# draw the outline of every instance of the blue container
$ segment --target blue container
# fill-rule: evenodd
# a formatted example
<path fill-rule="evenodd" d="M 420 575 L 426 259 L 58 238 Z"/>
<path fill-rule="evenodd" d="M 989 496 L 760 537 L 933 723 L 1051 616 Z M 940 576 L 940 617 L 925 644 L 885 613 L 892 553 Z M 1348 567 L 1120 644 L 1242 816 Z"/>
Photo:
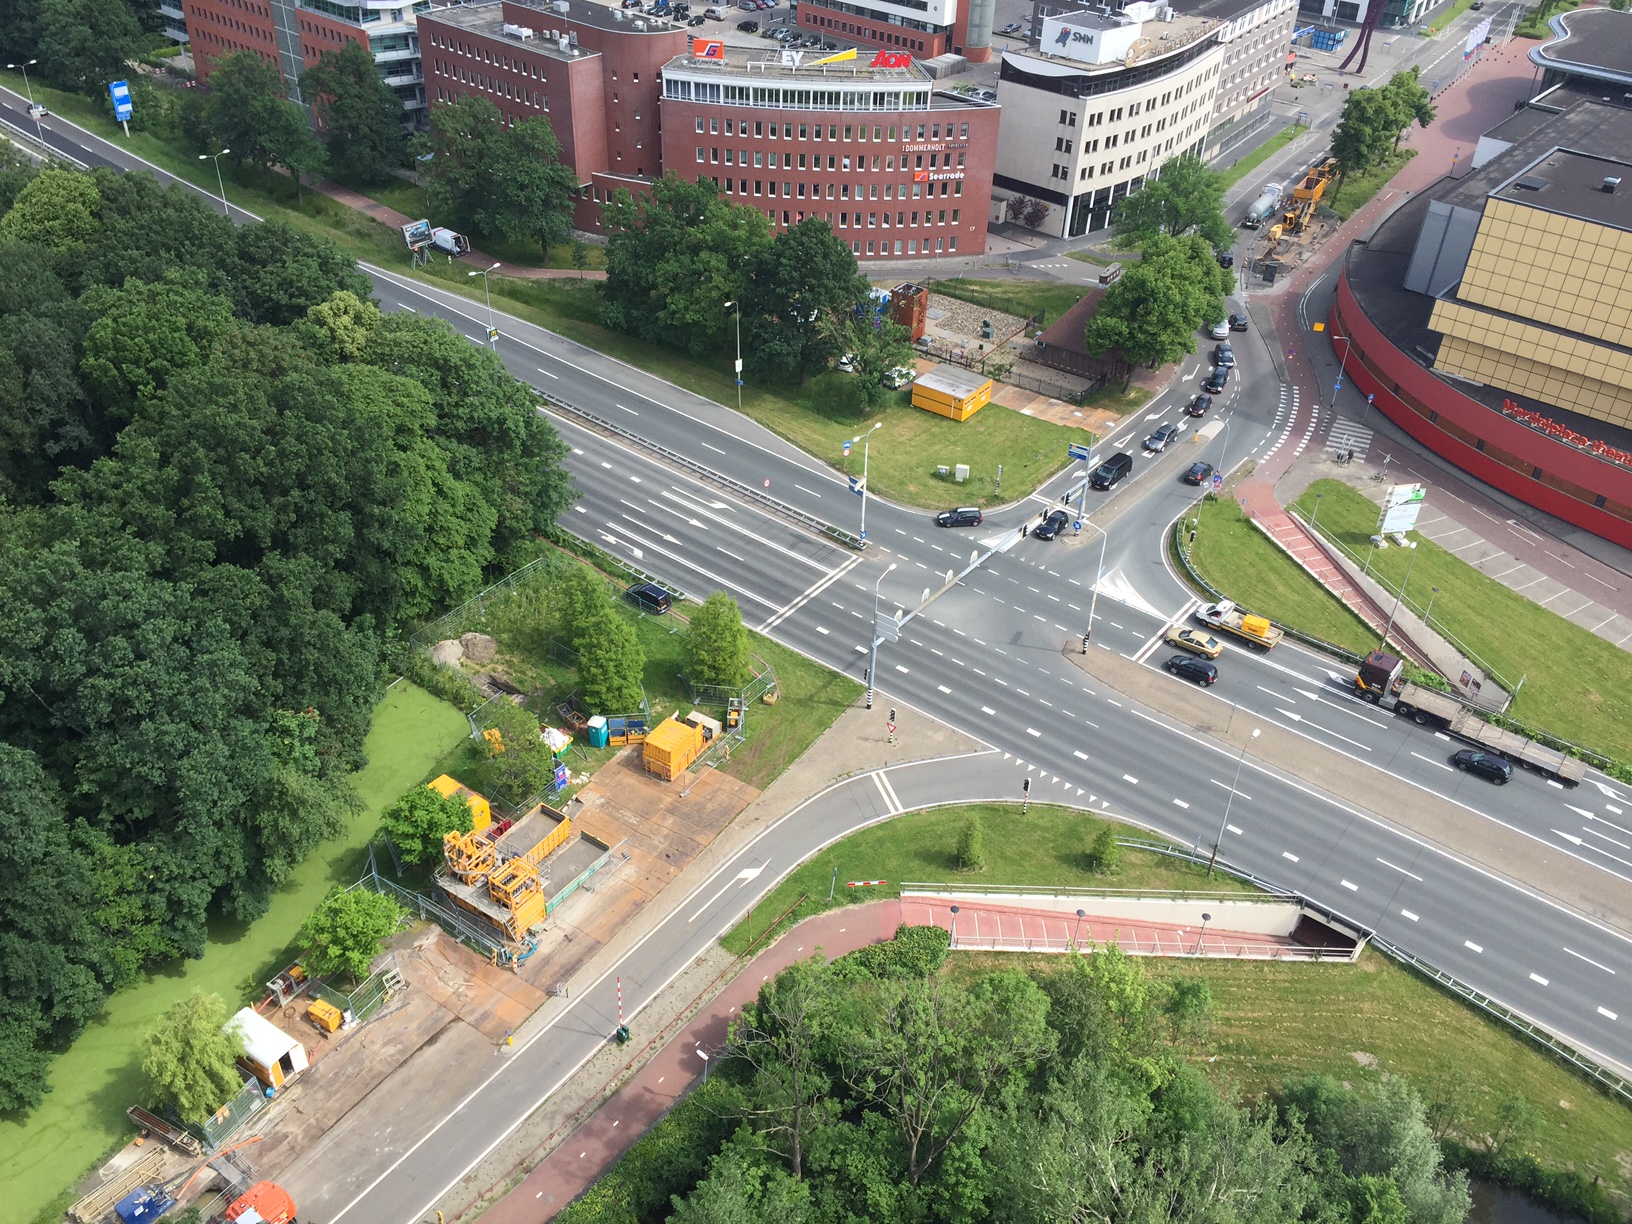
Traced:
<path fill-rule="evenodd" d="M 588 719 L 587 733 L 590 747 L 595 748 L 603 748 L 609 745 L 609 734 L 607 720 L 604 716 L 597 715 Z"/>

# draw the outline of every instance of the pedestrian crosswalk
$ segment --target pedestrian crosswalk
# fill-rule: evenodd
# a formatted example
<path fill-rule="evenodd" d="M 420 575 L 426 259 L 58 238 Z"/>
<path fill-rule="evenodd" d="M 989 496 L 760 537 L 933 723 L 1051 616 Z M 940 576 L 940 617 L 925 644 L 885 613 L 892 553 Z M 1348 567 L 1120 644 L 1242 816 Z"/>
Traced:
<path fill-rule="evenodd" d="M 1061 259 L 1039 262 L 1033 262 L 1027 266 L 1040 269 L 1053 268 L 1066 268 L 1071 266 L 1071 261 L 1067 259 Z"/>
<path fill-rule="evenodd" d="M 1355 459 L 1365 460 L 1373 437 L 1373 431 L 1363 427 L 1349 418 L 1338 416 L 1333 419 L 1324 449 L 1342 455 L 1351 453 Z"/>

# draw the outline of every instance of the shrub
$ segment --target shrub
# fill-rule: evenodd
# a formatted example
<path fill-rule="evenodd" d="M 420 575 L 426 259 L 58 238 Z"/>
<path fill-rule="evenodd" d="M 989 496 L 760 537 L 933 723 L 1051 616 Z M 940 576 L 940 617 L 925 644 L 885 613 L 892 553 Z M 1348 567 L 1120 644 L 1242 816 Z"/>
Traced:
<path fill-rule="evenodd" d="M 1114 829 L 1108 824 L 1100 827 L 1090 843 L 1084 855 L 1084 867 L 1090 872 L 1101 875 L 1112 874 L 1119 867 L 1122 850 L 1116 839 Z"/>
<path fill-rule="evenodd" d="M 838 959 L 834 964 L 841 976 L 874 978 L 879 980 L 926 978 L 938 972 L 944 963 L 950 948 L 950 932 L 935 926 L 910 926 L 903 924 L 897 928 L 892 941 L 861 948 Z"/>
<path fill-rule="evenodd" d="M 971 872 L 984 870 L 986 866 L 983 841 L 983 829 L 979 816 L 972 816 L 962 830 L 957 849 L 957 864 L 960 871 Z"/>

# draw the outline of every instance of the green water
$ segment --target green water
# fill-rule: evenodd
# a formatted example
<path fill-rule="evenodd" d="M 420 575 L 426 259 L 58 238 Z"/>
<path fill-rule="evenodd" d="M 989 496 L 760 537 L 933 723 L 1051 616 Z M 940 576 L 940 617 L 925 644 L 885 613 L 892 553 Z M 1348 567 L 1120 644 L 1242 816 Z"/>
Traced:
<path fill-rule="evenodd" d="M 142 1035 L 176 998 L 196 988 L 217 993 L 234 1006 L 287 962 L 290 943 L 302 921 L 335 883 L 355 879 L 362 849 L 376 827 L 378 810 L 420 779 L 468 731 L 464 718 L 452 707 L 401 681 L 377 705 L 366 747 L 369 764 L 354 779 L 368 809 L 342 837 L 324 845 L 297 869 L 264 916 L 250 924 L 214 922 L 204 956 L 160 972 L 113 997 L 104 1016 L 52 1065 L 50 1090 L 43 1103 L 22 1123 L 0 1121 L 0 1224 L 27 1224 L 49 1212 L 52 1219 L 70 1203 L 70 1187 L 106 1153 L 132 1134 L 124 1109 L 142 1101 L 139 1066 Z"/>

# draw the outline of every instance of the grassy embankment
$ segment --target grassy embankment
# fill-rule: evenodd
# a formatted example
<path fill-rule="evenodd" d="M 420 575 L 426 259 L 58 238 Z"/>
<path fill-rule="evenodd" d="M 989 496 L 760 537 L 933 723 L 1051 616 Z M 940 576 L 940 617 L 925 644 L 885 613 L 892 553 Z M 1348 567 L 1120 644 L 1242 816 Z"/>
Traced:
<path fill-rule="evenodd" d="M 55 1224 L 74 1197 L 71 1186 L 107 1152 L 127 1141 L 133 1132 L 124 1109 L 144 1101 L 140 1064 L 144 1035 L 170 1003 L 195 988 L 219 994 L 234 1008 L 259 995 L 261 985 L 295 956 L 292 941 L 302 921 L 334 885 L 356 879 L 364 858 L 362 850 L 375 831 L 379 811 L 409 787 L 426 778 L 440 756 L 468 730 L 456 709 L 401 681 L 377 705 L 366 745 L 369 764 L 353 779 L 367 806 L 341 836 L 316 849 L 276 894 L 266 915 L 248 924 L 213 918 L 204 956 L 153 972 L 134 986 L 113 996 L 104 1015 L 53 1063 L 45 1102 L 25 1119 L 0 1121 L 0 1181 L 7 1189 L 0 1219 Z"/>
<path fill-rule="evenodd" d="M 1023 496 L 1066 464 L 1066 446 L 1082 433 L 991 404 L 962 425 L 910 407 L 909 391 L 894 392 L 878 409 L 864 410 L 855 401 L 848 376 L 831 371 L 800 386 L 745 386 L 742 406 L 746 415 L 835 467 L 842 463 L 842 442 L 884 419 L 887 427 L 873 437 L 870 487 L 880 496 L 928 508 L 953 503 L 995 504 L 1000 500 L 994 486 L 997 465 L 1002 464 L 1007 499 Z M 599 323 L 599 284 L 572 277 L 541 280 L 504 277 L 492 277 L 494 307 L 568 337 L 724 405 L 736 406 L 737 390 L 731 372 L 732 355 L 722 351 L 715 360 L 695 360 L 607 329 Z M 468 267 L 443 261 L 417 272 L 410 269 L 399 232 L 307 188 L 300 200 L 294 184 L 282 176 L 235 168 L 223 159 L 230 202 L 266 218 L 278 217 L 304 230 L 330 238 L 354 256 L 405 277 L 422 277 L 478 303 L 483 289 L 467 276 Z M 35 86 L 36 95 L 48 108 L 214 195 L 214 168 L 186 149 L 137 130 L 127 140 L 100 108 L 86 99 Z M 936 467 L 969 464 L 972 479 L 964 486 L 938 480 Z M 405 182 L 386 193 L 407 192 L 397 203 L 412 206 L 423 193 Z M 551 263 L 570 267 L 566 246 L 551 251 Z M 0 78 L 21 90 L 21 76 L 6 72 Z"/>

